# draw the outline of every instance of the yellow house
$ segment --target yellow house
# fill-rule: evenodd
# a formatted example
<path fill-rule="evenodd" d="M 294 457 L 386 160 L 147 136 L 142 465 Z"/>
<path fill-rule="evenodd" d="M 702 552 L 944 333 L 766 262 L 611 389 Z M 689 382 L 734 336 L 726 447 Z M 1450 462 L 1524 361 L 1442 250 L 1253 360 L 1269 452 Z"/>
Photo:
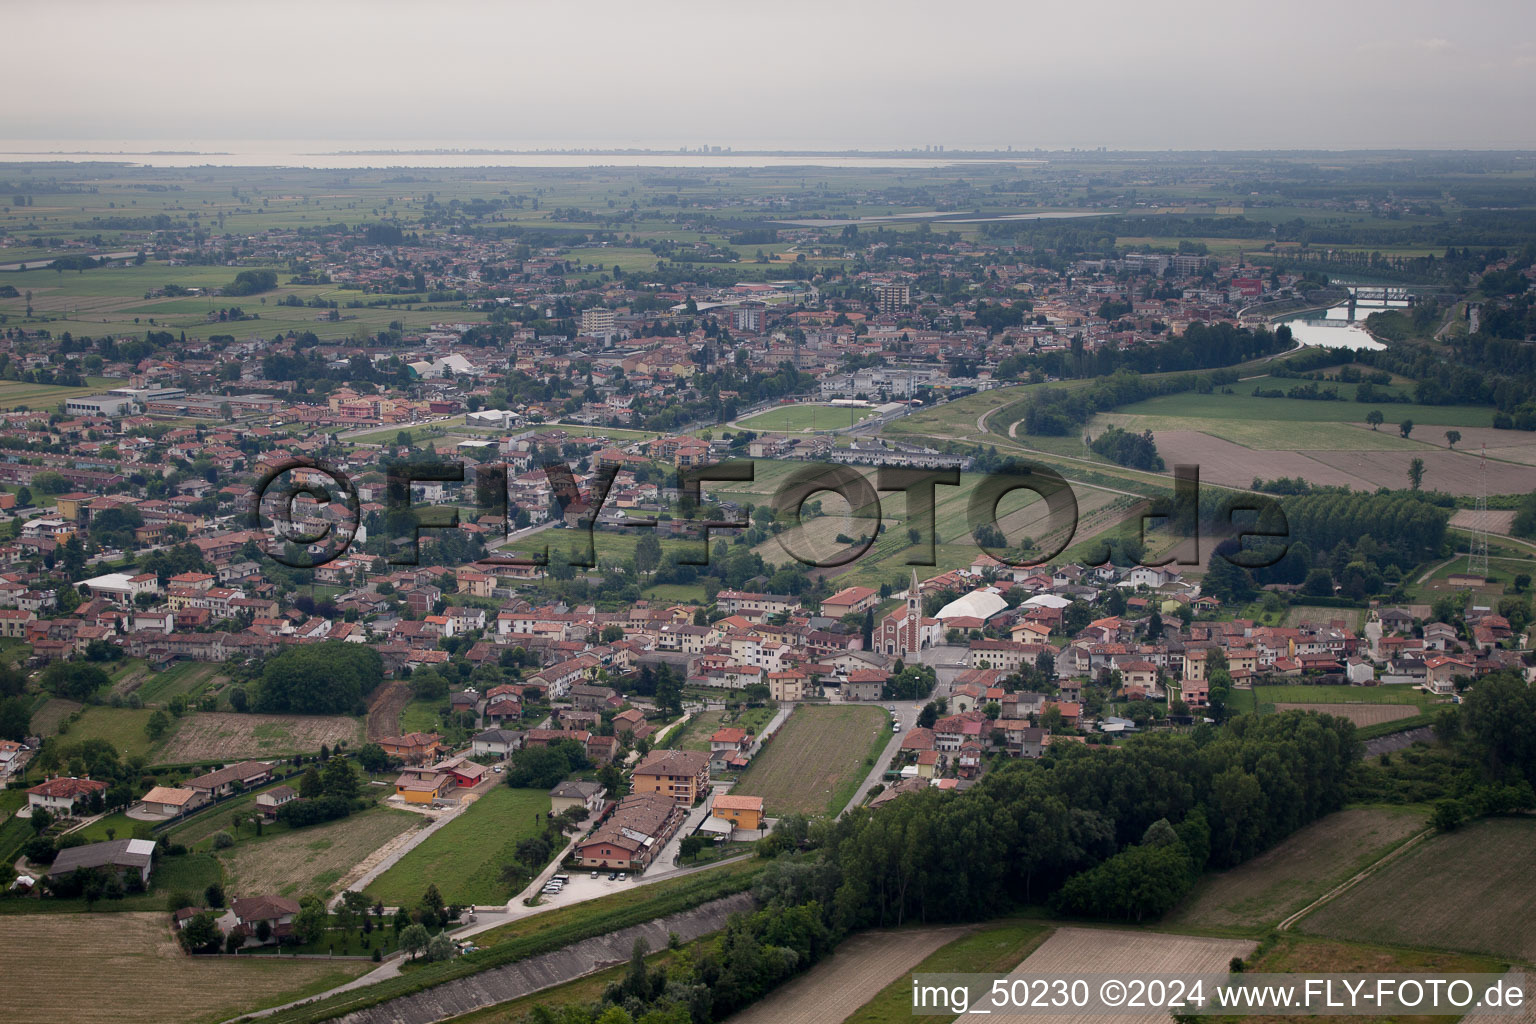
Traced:
<path fill-rule="evenodd" d="M 77 523 L 81 521 L 81 510 L 83 506 L 93 500 L 97 495 L 84 493 L 74 493 L 55 497 L 55 503 L 59 516 L 71 522 Z"/>
<path fill-rule="evenodd" d="M 731 821 L 736 827 L 749 830 L 759 830 L 762 826 L 764 802 L 762 797 L 724 794 L 716 798 L 711 812 L 713 817 Z"/>
<path fill-rule="evenodd" d="M 396 781 L 396 794 L 406 802 L 414 804 L 429 804 L 442 798 L 455 788 L 455 780 L 451 773 L 439 771 L 433 768 L 419 767 L 405 769 Z"/>

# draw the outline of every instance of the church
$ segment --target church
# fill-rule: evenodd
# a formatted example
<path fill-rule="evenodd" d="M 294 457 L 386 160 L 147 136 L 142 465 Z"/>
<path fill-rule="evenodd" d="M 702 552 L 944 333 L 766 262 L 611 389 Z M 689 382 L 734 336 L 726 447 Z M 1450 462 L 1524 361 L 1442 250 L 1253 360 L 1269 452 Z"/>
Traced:
<path fill-rule="evenodd" d="M 876 651 L 891 656 L 906 656 L 941 643 L 942 625 L 938 618 L 923 617 L 919 582 L 914 568 L 904 605 L 883 617 L 874 639 Z"/>

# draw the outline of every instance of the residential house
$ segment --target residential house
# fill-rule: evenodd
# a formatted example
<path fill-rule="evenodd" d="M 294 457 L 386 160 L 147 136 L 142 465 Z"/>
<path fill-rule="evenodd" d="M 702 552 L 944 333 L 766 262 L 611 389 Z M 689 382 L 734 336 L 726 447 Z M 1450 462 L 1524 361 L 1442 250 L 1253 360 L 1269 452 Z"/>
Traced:
<path fill-rule="evenodd" d="M 573 807 L 583 807 L 590 812 L 596 812 L 601 809 L 607 794 L 607 789 L 597 782 L 567 780 L 558 784 L 549 791 L 551 802 L 551 816 L 558 815 Z"/>
<path fill-rule="evenodd" d="M 29 807 L 34 810 L 43 809 L 56 816 L 74 816 L 77 805 L 95 796 L 104 796 L 108 787 L 107 783 L 87 778 L 57 777 L 27 789 Z"/>
<path fill-rule="evenodd" d="M 711 811 L 713 817 L 730 821 L 735 827 L 748 830 L 757 830 L 763 828 L 764 810 L 764 801 L 762 797 L 730 794 L 723 794 L 715 798 Z"/>
<path fill-rule="evenodd" d="M 635 793 L 657 793 L 669 796 L 683 806 L 690 806 L 701 797 L 709 785 L 710 773 L 710 755 L 701 751 L 677 750 L 653 750 L 635 768 L 632 774 L 632 788 Z"/>

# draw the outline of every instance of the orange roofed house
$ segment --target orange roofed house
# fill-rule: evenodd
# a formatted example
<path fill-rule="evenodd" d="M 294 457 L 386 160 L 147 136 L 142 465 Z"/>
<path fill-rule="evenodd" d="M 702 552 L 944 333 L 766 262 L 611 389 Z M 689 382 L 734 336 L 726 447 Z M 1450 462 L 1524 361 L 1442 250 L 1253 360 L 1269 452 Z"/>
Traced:
<path fill-rule="evenodd" d="M 821 602 L 821 615 L 832 618 L 839 618 L 845 615 L 862 612 L 873 607 L 880 602 L 878 591 L 866 587 L 854 586 L 842 590 Z"/>
<path fill-rule="evenodd" d="M 654 750 L 633 771 L 632 786 L 634 793 L 656 793 L 669 796 L 678 803 L 688 807 L 696 802 L 708 786 L 710 779 L 710 755 L 702 751 L 680 750 Z"/>
<path fill-rule="evenodd" d="M 398 737 L 384 737 L 379 742 L 385 753 L 391 757 L 400 759 L 408 764 L 419 765 L 435 758 L 438 750 L 440 737 L 437 733 L 412 732 Z"/>
<path fill-rule="evenodd" d="M 736 827 L 749 830 L 761 829 L 764 812 L 764 802 L 763 797 L 728 794 L 723 794 L 715 799 L 711 812 L 713 817 L 731 821 Z"/>

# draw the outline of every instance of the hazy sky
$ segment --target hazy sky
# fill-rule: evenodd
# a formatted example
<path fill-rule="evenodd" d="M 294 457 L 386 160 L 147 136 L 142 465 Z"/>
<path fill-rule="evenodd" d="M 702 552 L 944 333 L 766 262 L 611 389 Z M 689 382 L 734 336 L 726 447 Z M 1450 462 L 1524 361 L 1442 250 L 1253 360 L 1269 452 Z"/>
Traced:
<path fill-rule="evenodd" d="M 1097 147 L 1151 149 L 1237 148 L 1536 147 L 1536 4 L 1528 0 L 1345 0 L 1020 3 L 1014 0 L 680 2 L 676 0 L 509 2 L 358 0 L 253 3 L 57 1 L 6 10 L 8 101 L 0 111 L 0 139 L 124 141 L 151 139 L 194 150 L 222 140 L 270 139 L 502 147 L 713 144 L 749 147 Z"/>

